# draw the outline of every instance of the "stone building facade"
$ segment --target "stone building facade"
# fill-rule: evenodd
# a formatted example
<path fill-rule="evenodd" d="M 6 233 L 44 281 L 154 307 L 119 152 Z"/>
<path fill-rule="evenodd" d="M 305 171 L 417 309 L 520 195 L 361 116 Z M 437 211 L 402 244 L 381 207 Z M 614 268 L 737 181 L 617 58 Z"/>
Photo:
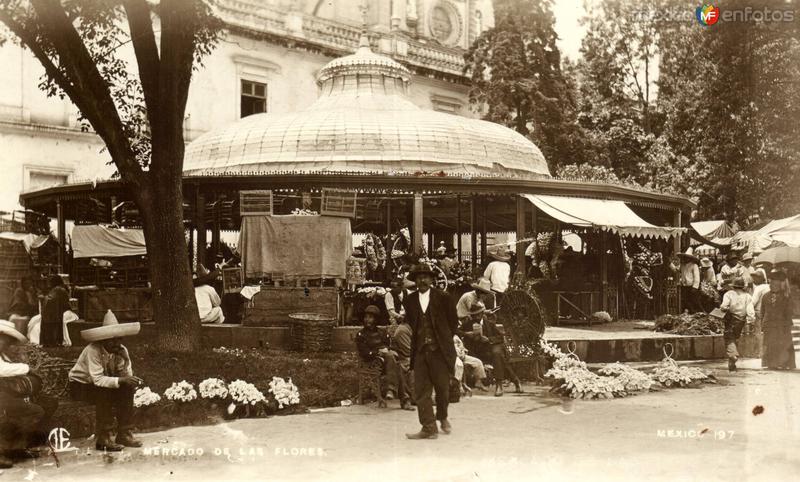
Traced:
<path fill-rule="evenodd" d="M 213 129 L 229 124 L 246 115 L 261 112 L 292 112 L 309 106 L 317 97 L 316 73 L 330 60 L 356 49 L 362 30 L 366 25 L 373 51 L 392 57 L 407 67 L 413 76 L 409 98 L 419 107 L 467 116 L 475 116 L 468 106 L 466 80 L 463 75 L 463 52 L 479 34 L 493 25 L 492 0 L 219 0 L 218 13 L 226 25 L 225 34 L 192 82 L 185 121 L 185 137 L 188 142 Z M 109 178 L 114 172 L 103 144 L 95 134 L 80 131 L 77 109 L 66 99 L 48 98 L 37 88 L 43 70 L 30 53 L 11 43 L 6 43 L 0 52 L 0 127 L 0 161 L 4 174 L 0 179 L 0 212 L 18 209 L 19 192 L 74 181 Z"/>

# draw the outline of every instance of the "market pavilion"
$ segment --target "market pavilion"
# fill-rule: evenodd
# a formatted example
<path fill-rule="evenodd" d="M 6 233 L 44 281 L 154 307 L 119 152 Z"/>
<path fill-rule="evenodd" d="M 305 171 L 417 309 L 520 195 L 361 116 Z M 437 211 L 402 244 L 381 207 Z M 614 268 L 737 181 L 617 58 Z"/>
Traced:
<path fill-rule="evenodd" d="M 325 189 L 357 193 L 351 221 L 352 232 L 388 235 L 408 226 L 413 252 L 431 251 L 441 239 L 453 244 L 458 256 L 482 263 L 488 251 L 487 233 L 516 233 L 516 240 L 527 240 L 542 231 L 592 232 L 644 238 L 670 239 L 676 252 L 693 203 L 684 197 L 589 181 L 553 179 L 540 149 L 524 136 L 499 124 L 419 108 L 408 99 L 411 75 L 405 67 L 391 58 L 373 53 L 366 35 L 355 53 L 331 61 L 318 72 L 319 98 L 306 110 L 282 114 L 260 114 L 246 117 L 224 128 L 204 134 L 187 146 L 184 164 L 185 225 L 197 259 L 206 259 L 207 229 L 211 234 L 211 252 L 220 250 L 220 231 L 240 229 L 239 202 L 241 191 L 270 191 L 272 214 L 290 214 L 294 208 L 318 208 Z M 117 180 L 68 184 L 21 194 L 20 201 L 27 208 L 58 218 L 60 245 L 66 246 L 64 228 L 67 218 L 78 224 L 116 223 L 136 227 L 136 209 L 125 186 Z M 608 307 L 608 293 L 616 293 L 616 286 L 609 285 L 604 261 L 602 282 L 596 288 L 603 308 Z M 516 248 L 517 265 L 525 270 L 525 241 Z M 66 267 L 66 253 L 62 248 L 59 265 Z M 462 234 L 469 234 L 469 246 L 462 246 Z"/>

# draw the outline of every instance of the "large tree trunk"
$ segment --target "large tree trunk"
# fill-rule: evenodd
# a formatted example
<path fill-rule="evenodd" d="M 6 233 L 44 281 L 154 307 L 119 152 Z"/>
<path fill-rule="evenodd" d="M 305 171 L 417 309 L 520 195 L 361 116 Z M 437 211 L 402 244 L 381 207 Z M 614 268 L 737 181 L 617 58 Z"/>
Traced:
<path fill-rule="evenodd" d="M 148 185 L 136 195 L 142 217 L 149 261 L 150 278 L 153 296 L 152 300 L 153 314 L 158 333 L 157 344 L 162 350 L 184 352 L 196 350 L 200 345 L 200 322 L 192 285 L 187 246 L 183 224 L 183 196 L 180 176 L 155 176 L 150 172 Z"/>

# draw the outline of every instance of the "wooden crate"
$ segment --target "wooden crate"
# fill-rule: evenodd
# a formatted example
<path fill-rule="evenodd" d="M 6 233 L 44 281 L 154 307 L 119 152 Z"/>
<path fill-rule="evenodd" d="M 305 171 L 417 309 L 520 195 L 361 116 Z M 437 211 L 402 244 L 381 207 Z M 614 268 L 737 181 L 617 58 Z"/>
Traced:
<path fill-rule="evenodd" d="M 338 313 L 338 290 L 334 287 L 315 287 L 306 289 L 293 287 L 262 287 L 260 292 L 253 297 L 252 302 L 245 306 L 242 324 L 246 326 L 289 326 L 289 314 L 306 312 L 317 313 L 336 317 Z"/>
<path fill-rule="evenodd" d="M 273 215 L 273 195 L 271 190 L 248 190 L 246 191 L 240 191 L 240 212 L 241 216 L 254 215 Z"/>
<path fill-rule="evenodd" d="M 357 193 L 353 191 L 334 189 L 323 189 L 320 212 L 321 215 L 347 217 L 355 218 L 357 207 Z"/>

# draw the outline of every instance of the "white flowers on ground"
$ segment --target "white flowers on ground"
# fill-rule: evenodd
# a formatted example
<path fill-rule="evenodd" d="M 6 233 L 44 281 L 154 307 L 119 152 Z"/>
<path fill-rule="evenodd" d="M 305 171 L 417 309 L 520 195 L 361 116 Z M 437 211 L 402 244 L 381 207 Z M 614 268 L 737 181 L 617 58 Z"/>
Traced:
<path fill-rule="evenodd" d="M 682 387 L 687 386 L 696 382 L 701 382 L 709 379 L 708 375 L 698 368 L 690 367 L 679 367 L 673 360 L 664 358 L 653 372 L 653 378 L 658 382 L 667 387 L 678 386 Z"/>
<path fill-rule="evenodd" d="M 180 382 L 173 383 L 171 387 L 166 390 L 164 394 L 167 399 L 173 401 L 188 402 L 197 398 L 197 393 L 192 384 L 183 380 Z"/>
<path fill-rule="evenodd" d="M 228 392 L 232 400 L 241 404 L 255 405 L 257 403 L 265 400 L 264 394 L 257 389 L 253 384 L 238 379 L 228 384 Z"/>
<path fill-rule="evenodd" d="M 280 377 L 273 377 L 269 385 L 269 392 L 272 393 L 278 403 L 280 410 L 285 406 L 299 404 L 300 401 L 298 389 L 292 382 L 290 377 L 287 381 Z"/>
<path fill-rule="evenodd" d="M 199 385 L 200 397 L 207 399 L 217 398 L 224 399 L 228 396 L 228 390 L 225 382 L 217 378 L 209 378 L 202 381 Z"/>
<path fill-rule="evenodd" d="M 161 399 L 160 395 L 156 393 L 151 391 L 152 390 L 148 387 L 137 389 L 134 395 L 133 401 L 134 407 L 138 407 L 137 408 L 151 405 L 157 403 Z"/>

